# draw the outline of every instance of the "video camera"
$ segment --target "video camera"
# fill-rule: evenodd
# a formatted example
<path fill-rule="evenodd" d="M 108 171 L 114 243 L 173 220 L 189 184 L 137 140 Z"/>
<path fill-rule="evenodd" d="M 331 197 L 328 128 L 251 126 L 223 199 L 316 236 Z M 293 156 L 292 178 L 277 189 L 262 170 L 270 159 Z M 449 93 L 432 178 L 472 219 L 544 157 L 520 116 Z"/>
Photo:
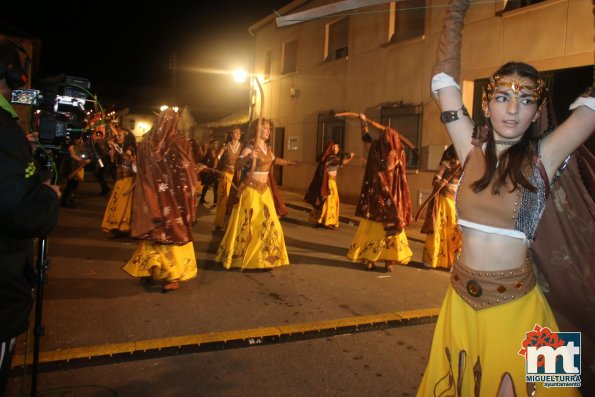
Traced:
<path fill-rule="evenodd" d="M 62 83 L 47 83 L 47 89 L 43 90 L 19 89 L 13 90 L 11 103 L 30 105 L 29 120 L 29 126 L 31 130 L 38 131 L 39 143 L 47 149 L 65 151 L 70 143 L 74 140 L 81 137 L 85 126 L 86 110 L 85 106 L 89 103 L 94 103 L 93 96 L 89 91 L 90 83 L 87 79 L 65 75 Z M 37 108 L 35 112 L 35 120 L 32 109 Z"/>

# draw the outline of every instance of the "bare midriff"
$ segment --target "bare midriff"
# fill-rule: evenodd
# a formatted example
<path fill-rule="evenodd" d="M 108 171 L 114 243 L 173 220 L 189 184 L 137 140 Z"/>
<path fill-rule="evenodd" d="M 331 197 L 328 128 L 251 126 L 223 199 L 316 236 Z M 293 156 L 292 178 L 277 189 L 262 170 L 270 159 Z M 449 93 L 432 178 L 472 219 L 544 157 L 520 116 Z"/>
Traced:
<path fill-rule="evenodd" d="M 528 249 L 527 240 L 496 234 L 489 233 L 471 228 L 461 226 L 461 230 L 463 235 L 462 242 L 462 248 L 460 256 L 460 262 L 466 266 L 475 270 L 490 271 L 494 271 L 518 268 L 523 264 L 526 258 Z"/>

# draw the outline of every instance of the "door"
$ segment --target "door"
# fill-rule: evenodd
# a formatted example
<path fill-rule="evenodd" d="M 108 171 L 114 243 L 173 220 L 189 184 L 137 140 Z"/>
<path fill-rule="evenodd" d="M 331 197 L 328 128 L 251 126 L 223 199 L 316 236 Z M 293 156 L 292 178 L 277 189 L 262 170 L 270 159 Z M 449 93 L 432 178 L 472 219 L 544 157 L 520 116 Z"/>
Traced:
<path fill-rule="evenodd" d="M 275 156 L 283 158 L 284 156 L 284 143 L 285 127 L 276 127 L 274 133 L 274 146 L 273 148 Z M 273 175 L 278 186 L 282 186 L 283 174 L 283 166 L 273 166 Z"/>

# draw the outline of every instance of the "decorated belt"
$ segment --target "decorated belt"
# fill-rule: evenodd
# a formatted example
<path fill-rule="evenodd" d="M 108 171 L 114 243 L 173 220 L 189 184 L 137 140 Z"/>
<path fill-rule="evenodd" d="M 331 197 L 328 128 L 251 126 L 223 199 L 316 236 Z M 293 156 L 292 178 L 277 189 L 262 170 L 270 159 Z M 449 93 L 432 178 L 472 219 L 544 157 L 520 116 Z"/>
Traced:
<path fill-rule="evenodd" d="M 469 268 L 461 264 L 457 258 L 454 263 L 451 276 L 451 284 L 457 293 L 472 307 L 476 310 L 480 310 L 509 302 L 520 298 L 532 290 L 536 284 L 536 280 L 532 262 L 528 257 L 522 266 L 518 268 L 498 271 L 480 271 Z"/>
<path fill-rule="evenodd" d="M 264 193 L 268 186 L 268 182 L 260 182 L 254 179 L 250 179 L 247 184 L 249 186 L 261 193 Z"/>

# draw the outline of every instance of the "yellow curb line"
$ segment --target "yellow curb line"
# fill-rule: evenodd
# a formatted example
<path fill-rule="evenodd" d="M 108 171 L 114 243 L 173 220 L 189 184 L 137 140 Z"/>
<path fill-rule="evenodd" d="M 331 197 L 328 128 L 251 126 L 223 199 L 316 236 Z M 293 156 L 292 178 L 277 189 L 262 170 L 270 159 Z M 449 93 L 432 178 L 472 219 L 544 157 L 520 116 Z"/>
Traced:
<path fill-rule="evenodd" d="M 264 337 L 298 334 L 309 332 L 326 330 L 377 323 L 383 323 L 439 316 L 439 307 L 407 311 L 383 313 L 374 315 L 353 317 L 296 324 L 240 330 L 216 332 L 166 338 L 148 339 L 139 341 L 80 347 L 43 352 L 39 353 L 39 363 L 46 363 L 96 357 L 97 356 L 108 356 L 125 353 L 133 354 L 134 352 L 194 345 L 198 346 L 202 344 L 240 340 L 258 339 Z M 24 366 L 25 362 L 23 353 L 14 356 L 12 367 Z M 27 363 L 31 363 L 33 358 L 32 351 L 27 356 Z"/>

